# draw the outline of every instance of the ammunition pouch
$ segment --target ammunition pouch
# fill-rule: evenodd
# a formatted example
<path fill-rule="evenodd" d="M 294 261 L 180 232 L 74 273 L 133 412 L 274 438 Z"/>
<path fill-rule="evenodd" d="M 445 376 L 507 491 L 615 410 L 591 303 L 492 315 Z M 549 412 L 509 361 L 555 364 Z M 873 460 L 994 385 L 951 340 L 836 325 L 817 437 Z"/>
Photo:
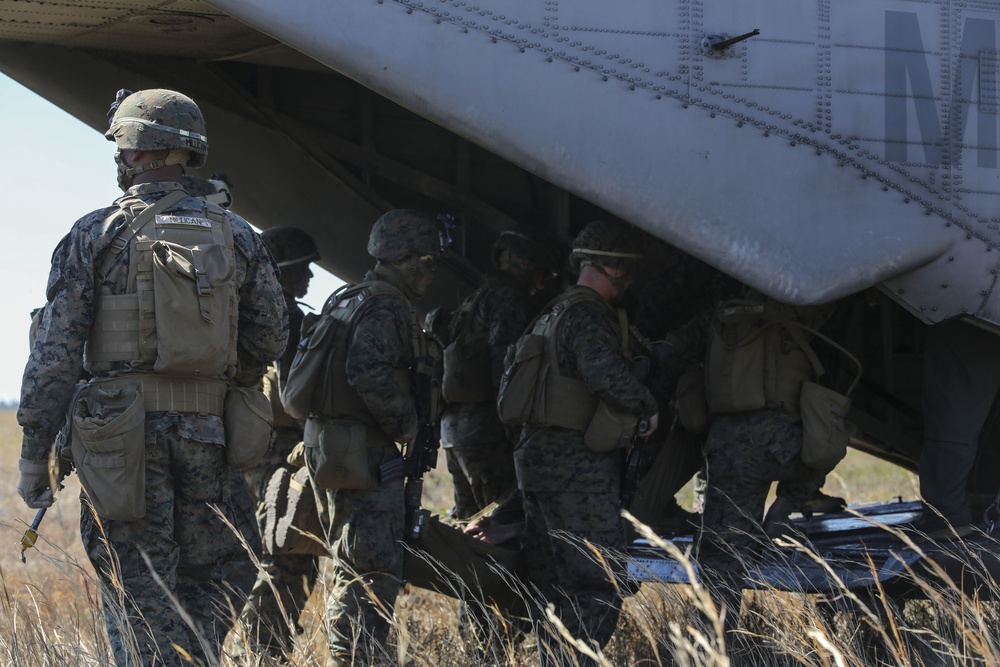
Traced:
<path fill-rule="evenodd" d="M 145 516 L 145 415 L 142 386 L 138 383 L 123 383 L 115 387 L 93 384 L 80 388 L 72 411 L 71 434 L 71 450 L 81 483 L 98 515 L 106 519 L 121 521 L 134 521 Z"/>
<path fill-rule="evenodd" d="M 270 399 L 257 389 L 245 387 L 231 387 L 227 392 L 224 409 L 224 419 L 227 463 L 238 470 L 245 470 L 254 466 L 266 455 L 271 445 L 273 417 Z"/>

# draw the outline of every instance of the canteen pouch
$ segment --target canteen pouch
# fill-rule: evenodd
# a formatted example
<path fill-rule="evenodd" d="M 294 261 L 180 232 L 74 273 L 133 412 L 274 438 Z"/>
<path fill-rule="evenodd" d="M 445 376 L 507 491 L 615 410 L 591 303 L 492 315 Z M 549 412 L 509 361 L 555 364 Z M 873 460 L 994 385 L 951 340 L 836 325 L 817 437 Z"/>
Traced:
<path fill-rule="evenodd" d="M 623 447 L 629 443 L 635 431 L 638 420 L 637 416 L 629 412 L 617 410 L 608 406 L 604 401 L 599 401 L 592 417 L 584 433 L 584 445 L 588 450 L 599 453 L 606 453 Z"/>
<path fill-rule="evenodd" d="M 301 468 L 293 472 L 282 465 L 274 471 L 268 481 L 265 492 L 265 511 L 262 523 L 262 542 L 265 553 L 272 555 L 299 555 L 330 556 L 329 551 L 324 541 L 323 520 L 317 507 L 317 495 L 306 468 Z"/>
<path fill-rule="evenodd" d="M 544 378 L 539 376 L 542 369 L 542 364 L 546 343 L 545 337 L 537 334 L 526 334 L 519 339 L 516 345 L 509 348 L 505 362 L 505 371 L 500 381 L 497 403 L 498 415 L 503 423 L 509 425 L 522 425 L 530 422 L 538 387 L 543 386 Z"/>
<path fill-rule="evenodd" d="M 224 408 L 224 420 L 227 464 L 239 470 L 245 470 L 257 464 L 266 454 L 270 448 L 272 433 L 273 413 L 270 399 L 259 389 L 247 387 L 231 387 L 227 390 Z"/>
<path fill-rule="evenodd" d="M 483 333 L 465 335 L 448 345 L 443 352 L 443 371 L 442 394 L 445 400 L 450 403 L 462 402 L 466 403 L 483 402 L 493 400 L 493 383 L 491 379 L 492 368 L 488 343 L 488 335 Z"/>
<path fill-rule="evenodd" d="M 134 521 L 145 516 L 145 414 L 141 386 L 129 384 L 115 389 L 89 385 L 80 390 L 73 408 L 71 432 L 71 449 L 79 478 L 99 516 L 116 521 Z"/>
<path fill-rule="evenodd" d="M 804 463 L 815 470 L 822 472 L 829 472 L 844 458 L 849 440 L 855 429 L 846 419 L 852 401 L 846 396 L 816 383 L 806 381 L 803 385 L 800 397 L 800 407 L 803 431 L 803 441 L 800 456 Z"/>
<path fill-rule="evenodd" d="M 306 442 L 305 448 L 306 463 L 318 488 L 331 490 L 338 489 L 350 489 L 365 490 L 371 487 L 366 440 L 366 425 L 355 420 L 332 420 L 324 424 L 318 435 L 318 442 L 314 444 Z"/>
<path fill-rule="evenodd" d="M 708 410 L 708 405 L 706 396 L 705 371 L 700 365 L 683 373 L 678 380 L 675 392 L 674 401 L 677 417 L 682 427 L 690 433 L 697 435 L 707 433 L 709 425 Z"/>

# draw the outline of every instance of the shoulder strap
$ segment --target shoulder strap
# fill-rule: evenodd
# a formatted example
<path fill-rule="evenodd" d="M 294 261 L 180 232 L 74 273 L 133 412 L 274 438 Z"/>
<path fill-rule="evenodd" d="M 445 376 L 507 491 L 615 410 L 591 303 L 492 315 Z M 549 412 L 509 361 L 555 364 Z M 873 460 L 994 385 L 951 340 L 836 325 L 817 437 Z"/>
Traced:
<path fill-rule="evenodd" d="M 111 247 L 104 257 L 98 274 L 102 280 L 108 273 L 112 264 L 124 249 L 135 234 L 150 220 L 158 213 L 189 196 L 184 190 L 176 190 L 165 195 L 160 199 L 144 209 L 119 230 L 112 242 Z M 130 211 L 126 211 L 126 216 L 132 215 Z"/>

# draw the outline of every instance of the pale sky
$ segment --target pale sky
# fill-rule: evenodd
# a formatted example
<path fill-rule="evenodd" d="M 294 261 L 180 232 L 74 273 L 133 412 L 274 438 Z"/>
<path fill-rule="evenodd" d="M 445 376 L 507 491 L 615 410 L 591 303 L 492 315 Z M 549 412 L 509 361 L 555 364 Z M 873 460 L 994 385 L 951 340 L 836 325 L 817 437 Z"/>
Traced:
<path fill-rule="evenodd" d="M 51 253 L 57 243 L 77 219 L 93 210 L 110 205 L 121 193 L 116 184 L 114 145 L 97 132 L 5 75 L 0 74 L 0 204 L 8 219 L 0 246 L 0 284 L 4 285 L 4 311 L 0 327 L 0 401 L 18 400 L 22 374 L 28 353 L 28 330 L 31 310 L 44 304 L 44 294 Z M 314 277 L 305 301 L 317 308 L 342 281 L 313 264 Z"/>

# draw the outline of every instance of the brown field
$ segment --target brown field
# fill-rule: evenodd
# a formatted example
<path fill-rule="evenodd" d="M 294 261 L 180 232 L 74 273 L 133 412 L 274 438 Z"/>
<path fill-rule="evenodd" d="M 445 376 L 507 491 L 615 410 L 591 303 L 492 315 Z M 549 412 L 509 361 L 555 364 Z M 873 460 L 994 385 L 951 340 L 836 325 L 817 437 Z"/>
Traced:
<path fill-rule="evenodd" d="M 849 613 L 821 613 L 809 596 L 764 591 L 753 593 L 744 605 L 744 639 L 731 659 L 720 649 L 716 621 L 703 590 L 696 586 L 646 585 L 627 601 L 618 630 L 598 664 L 610 666 L 697 665 L 990 665 L 1000 664 L 996 611 L 991 604 L 947 589 L 927 588 L 927 604 L 907 603 L 905 614 L 887 615 L 874 604 Z M 11 472 L 0 497 L 4 510 L 1 526 L 9 547 L 0 551 L 0 573 L 4 593 L 0 618 L 0 665 L 110 665 L 99 607 L 94 575 L 80 545 L 78 530 L 78 482 L 73 478 L 40 527 L 38 545 L 26 553 L 27 563 L 21 563 L 19 539 L 33 516 L 16 495 L 16 473 Z M 458 604 L 453 598 L 414 588 L 403 593 L 397 603 L 396 627 L 408 664 L 446 667 L 499 662 L 498 657 L 477 660 L 470 640 L 457 632 Z M 916 476 L 853 451 L 829 479 L 825 491 L 858 502 L 916 497 Z M 326 664 L 322 612 L 323 584 L 313 594 L 303 620 L 305 629 L 288 664 L 314 667 Z M 15 471 L 21 437 L 12 411 L 0 411 L 0 455 L 7 470 Z M 424 506 L 441 513 L 451 505 L 450 483 L 442 464 L 427 477 Z M 510 664 L 530 667 L 538 664 L 530 638 L 501 647 L 502 658 Z M 242 666 L 272 664 L 259 658 L 224 659 L 223 664 Z M 691 501 L 690 487 L 682 493 L 682 504 Z"/>

